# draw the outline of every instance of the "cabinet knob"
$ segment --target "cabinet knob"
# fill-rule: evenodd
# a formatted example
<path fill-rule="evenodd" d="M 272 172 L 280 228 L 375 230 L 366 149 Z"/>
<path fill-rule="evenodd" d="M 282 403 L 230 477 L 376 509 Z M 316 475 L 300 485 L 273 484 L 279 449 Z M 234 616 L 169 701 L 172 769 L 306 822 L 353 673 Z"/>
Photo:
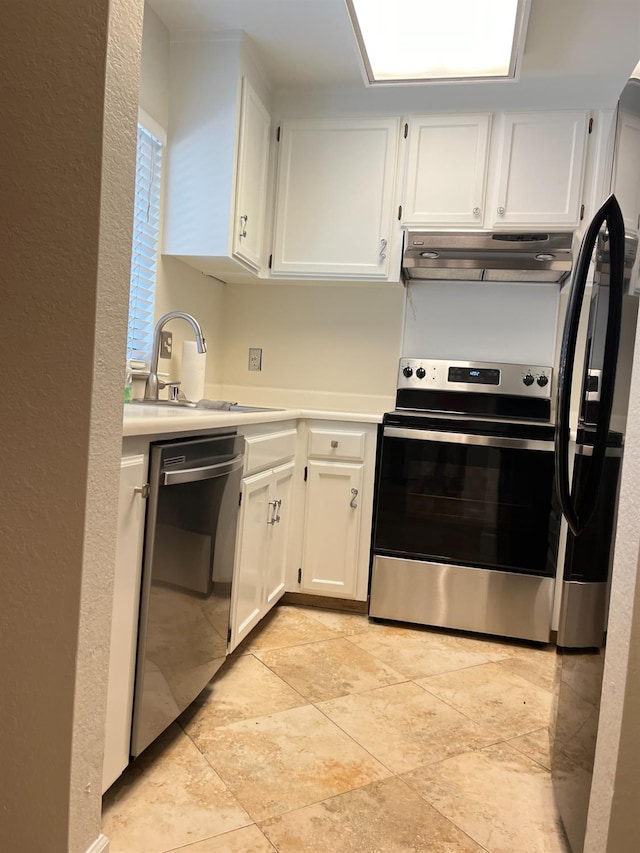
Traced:
<path fill-rule="evenodd" d="M 498 215 L 503 216 L 505 213 L 505 209 L 503 206 L 499 206 L 497 209 L 497 211 Z"/>
<path fill-rule="evenodd" d="M 240 218 L 241 225 L 240 238 L 246 238 L 247 234 L 246 226 L 248 219 L 248 215 L 241 215 Z"/>
<path fill-rule="evenodd" d="M 336 440 L 331 440 L 330 445 L 331 443 L 331 447 L 335 449 L 336 448 L 339 446 L 339 442 Z"/>
<path fill-rule="evenodd" d="M 481 213 L 481 211 L 480 207 L 474 207 L 473 210 L 473 215 L 477 217 L 479 217 Z"/>
<path fill-rule="evenodd" d="M 351 508 L 356 509 L 357 507 L 356 499 L 358 495 L 358 489 L 354 488 L 351 489 L 351 494 L 352 496 L 349 504 Z"/>
<path fill-rule="evenodd" d="M 382 262 L 386 257 L 386 250 L 388 243 L 386 239 L 381 239 L 380 242 L 379 258 Z"/>
<path fill-rule="evenodd" d="M 133 487 L 134 494 L 139 494 L 144 499 L 148 499 L 150 495 L 150 484 L 146 482 L 143 486 L 139 487 Z"/>

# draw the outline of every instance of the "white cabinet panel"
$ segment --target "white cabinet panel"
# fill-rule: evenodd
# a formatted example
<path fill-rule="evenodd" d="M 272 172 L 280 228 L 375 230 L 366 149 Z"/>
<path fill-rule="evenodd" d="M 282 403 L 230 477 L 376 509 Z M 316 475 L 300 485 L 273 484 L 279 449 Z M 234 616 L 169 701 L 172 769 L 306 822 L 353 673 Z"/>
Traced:
<path fill-rule="evenodd" d="M 234 254 L 257 270 L 261 269 L 263 256 L 263 239 L 265 224 L 265 202 L 267 189 L 270 131 L 271 123 L 270 116 L 246 77 L 243 77 L 238 158 L 236 185 L 235 218 L 233 225 Z"/>
<path fill-rule="evenodd" d="M 580 220 L 580 209 L 583 184 L 588 115 L 586 111 L 558 112 L 538 112 L 506 113 L 503 118 L 498 172 L 496 176 L 496 192 L 490 218 L 494 227 L 505 225 L 538 225 L 544 227 L 576 227 Z"/>
<path fill-rule="evenodd" d="M 365 432 L 340 432 L 332 429 L 328 430 L 313 428 L 309 430 L 308 454 L 310 457 L 332 459 L 339 461 L 351 460 L 360 461 L 364 459 L 365 447 Z"/>
<path fill-rule="evenodd" d="M 143 541 L 146 504 L 139 491 L 146 481 L 146 456 L 136 455 L 122 458 L 121 463 L 116 552 L 108 680 L 102 788 L 103 793 L 119 777 L 129 763 L 134 682 L 137 641 Z"/>
<path fill-rule="evenodd" d="M 308 464 L 308 483 L 303 552 L 302 591 L 346 597 L 354 597 L 360 532 L 361 497 L 364 465 L 333 462 L 323 462 L 310 460 Z"/>
<path fill-rule="evenodd" d="M 378 278 L 389 277 L 394 182 L 399 123 L 398 119 L 360 119 L 356 120 L 289 121 L 283 123 L 281 130 L 272 275 Z"/>
<path fill-rule="evenodd" d="M 292 513 L 293 480 L 295 469 L 295 463 L 292 462 L 274 469 L 272 476 L 272 501 L 276 502 L 275 511 L 273 515 L 274 521 L 269 530 L 270 541 L 268 545 L 268 556 L 266 572 L 265 612 L 269 610 L 284 593 L 285 588 L 289 538 L 289 530 Z"/>
<path fill-rule="evenodd" d="M 491 114 L 452 115 L 412 116 L 408 123 L 408 147 L 404 185 L 402 222 L 406 225 L 458 225 L 481 226 L 484 213 L 489 137 Z"/>
<path fill-rule="evenodd" d="M 268 542 L 272 472 L 268 471 L 244 479 L 242 489 L 242 502 L 239 526 L 239 539 L 240 543 L 233 580 L 233 610 L 231 647 L 235 648 L 259 621 L 263 616 L 265 556 Z"/>

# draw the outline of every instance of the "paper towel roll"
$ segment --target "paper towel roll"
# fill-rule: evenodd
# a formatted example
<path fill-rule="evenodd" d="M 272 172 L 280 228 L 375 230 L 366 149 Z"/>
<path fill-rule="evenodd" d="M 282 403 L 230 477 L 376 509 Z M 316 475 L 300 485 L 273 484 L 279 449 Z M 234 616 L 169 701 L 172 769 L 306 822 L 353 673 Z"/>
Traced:
<path fill-rule="evenodd" d="M 188 400 L 196 402 L 204 398 L 205 371 L 206 365 L 206 353 L 198 353 L 196 341 L 184 341 L 182 347 L 181 383 L 180 388 Z"/>

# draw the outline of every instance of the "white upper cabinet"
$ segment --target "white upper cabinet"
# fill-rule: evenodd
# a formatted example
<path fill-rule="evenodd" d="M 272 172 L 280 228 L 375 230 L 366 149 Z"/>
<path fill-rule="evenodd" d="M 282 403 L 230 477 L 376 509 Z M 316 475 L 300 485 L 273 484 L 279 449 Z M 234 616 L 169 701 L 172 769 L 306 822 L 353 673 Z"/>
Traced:
<path fill-rule="evenodd" d="M 481 226 L 484 213 L 491 114 L 486 114 L 412 116 L 407 125 L 407 148 L 403 200 L 402 221 L 404 225 Z"/>
<path fill-rule="evenodd" d="M 485 221 L 488 227 L 523 225 L 572 228 L 579 224 L 589 115 L 586 111 L 508 113 L 503 114 L 493 207 Z"/>
<path fill-rule="evenodd" d="M 443 228 L 466 227 L 492 229 L 520 227 L 573 228 L 580 223 L 589 116 L 587 111 L 545 111 L 513 113 L 413 116 L 408 119 L 402 206 L 402 224 L 407 227 Z"/>
<path fill-rule="evenodd" d="M 623 212 L 626 231 L 636 232 L 639 230 L 640 218 L 640 118 L 625 112 L 621 111 L 618 118 L 617 133 L 618 138 L 616 156 L 614 166 L 613 189 Z"/>
<path fill-rule="evenodd" d="M 225 280 L 232 280 L 240 275 L 246 278 L 246 270 L 259 273 L 264 263 L 264 236 L 270 136 L 270 116 L 265 104 L 269 91 L 242 39 L 219 41 L 185 37 L 171 42 L 170 117 L 167 152 L 166 194 L 163 253 L 176 256 L 198 269 Z"/>
<path fill-rule="evenodd" d="M 272 267 L 272 276 L 381 279 L 398 278 L 399 254 L 398 223 L 394 218 L 394 190 L 399 128 L 399 119 L 377 119 L 323 120 L 284 121 L 281 127 Z"/>
<path fill-rule="evenodd" d="M 265 205 L 267 189 L 271 119 L 267 111 L 246 77 L 242 78 L 242 91 L 235 206 L 235 228 L 233 232 L 233 253 L 256 270 L 261 269 L 263 257 L 263 240 L 265 228 Z"/>

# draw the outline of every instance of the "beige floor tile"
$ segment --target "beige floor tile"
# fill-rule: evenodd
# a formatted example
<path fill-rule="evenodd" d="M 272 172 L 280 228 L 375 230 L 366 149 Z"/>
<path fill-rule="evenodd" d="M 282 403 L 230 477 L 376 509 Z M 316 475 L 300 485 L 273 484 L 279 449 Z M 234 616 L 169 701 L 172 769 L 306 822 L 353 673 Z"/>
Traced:
<path fill-rule="evenodd" d="M 510 647 L 509 656 L 501 661 L 501 666 L 511 672 L 531 682 L 537 686 L 549 691 L 553 690 L 556 676 L 556 657 L 555 648 L 550 646 L 540 647 L 530 647 L 522 645 L 514 645 Z"/>
<path fill-rule="evenodd" d="M 256 651 L 256 656 L 310 702 L 316 702 L 406 680 L 402 675 L 344 638 L 340 638 L 278 650 Z"/>
<path fill-rule="evenodd" d="M 529 681 L 507 671 L 498 663 L 485 664 L 454 672 L 421 679 L 416 682 L 434 695 L 446 702 L 502 739 L 511 738 L 534 731 L 549 725 L 552 699 L 551 693 L 536 686 Z"/>
<path fill-rule="evenodd" d="M 186 846 L 176 848 L 166 853 L 274 853 L 275 849 L 257 826 L 252 825 L 225 834 Z"/>
<path fill-rule="evenodd" d="M 233 654 L 238 655 L 257 650 L 275 649 L 340 637 L 340 633 L 330 629 L 297 608 L 286 606 L 277 606 L 271 612 L 239 647 Z"/>
<path fill-rule="evenodd" d="M 194 738 L 198 746 L 254 820 L 263 820 L 313 803 L 384 778 L 390 775 L 386 769 L 314 707 L 306 706 L 217 728 Z"/>
<path fill-rule="evenodd" d="M 520 850 L 529 853 L 565 853 L 566 848 L 554 804 L 550 774 L 537 764 L 508 745 L 502 744 L 449 759 L 437 765 L 419 769 L 403 776 L 406 781 L 443 815 L 453 822 L 491 853 L 515 853 Z"/>
<path fill-rule="evenodd" d="M 470 636 L 462 635 L 450 635 L 439 632 L 426 630 L 417 630 L 400 626 L 377 625 L 367 632 L 350 637 L 349 641 L 378 658 L 408 678 L 417 678 L 457 670 L 491 661 L 496 661 L 507 657 L 508 653 L 502 645 Z"/>
<path fill-rule="evenodd" d="M 371 629 L 371 624 L 366 614 L 324 609 L 316 607 L 299 608 L 305 615 L 310 617 L 343 636 L 349 636 L 365 632 Z"/>
<path fill-rule="evenodd" d="M 306 700 L 253 655 L 248 654 L 228 660 L 225 666 L 180 718 L 180 724 L 190 736 L 228 723 L 273 713 L 306 704 Z"/>
<path fill-rule="evenodd" d="M 390 778 L 267 821 L 261 827 L 281 853 L 379 853 L 467 853 L 480 852 L 481 848 L 410 789 L 399 778 Z"/>
<path fill-rule="evenodd" d="M 516 738 L 508 740 L 509 745 L 513 746 L 548 770 L 551 768 L 551 741 L 549 729 L 546 727 Z"/>
<path fill-rule="evenodd" d="M 482 728 L 465 716 L 410 681 L 321 703 L 317 707 L 394 773 L 402 773 L 421 766 L 439 761 L 446 757 L 485 746 L 495 740 Z"/>
<path fill-rule="evenodd" d="M 248 825 L 252 821 L 204 757 L 200 754 L 189 738 L 174 724 L 132 764 L 104 797 L 103 832 L 110 840 L 110 853 L 158 853 Z"/>

